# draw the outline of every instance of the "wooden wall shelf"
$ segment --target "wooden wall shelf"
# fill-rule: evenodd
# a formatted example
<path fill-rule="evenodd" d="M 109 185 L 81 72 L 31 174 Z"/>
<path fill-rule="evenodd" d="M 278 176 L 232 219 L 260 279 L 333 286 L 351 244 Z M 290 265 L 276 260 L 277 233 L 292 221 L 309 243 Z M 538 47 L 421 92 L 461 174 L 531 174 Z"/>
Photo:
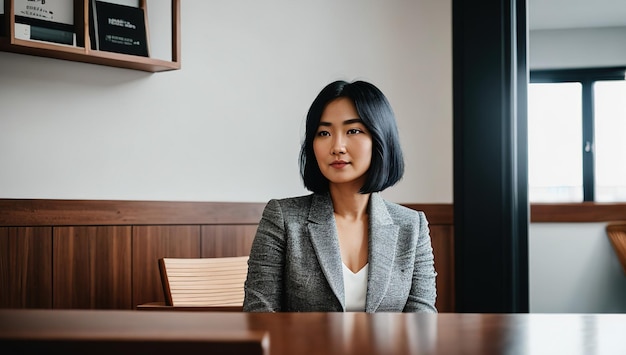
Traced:
<path fill-rule="evenodd" d="M 151 72 L 159 72 L 181 69 L 180 56 L 180 0 L 171 0 L 171 60 L 167 60 L 124 54 L 94 50 L 90 48 L 88 0 L 74 0 L 75 17 L 74 24 L 77 37 L 77 45 L 73 46 L 40 41 L 24 40 L 15 37 L 14 0 L 6 0 L 4 6 L 4 23 L 2 23 L 6 36 L 0 36 L 0 51 L 45 57 L 115 67 Z M 141 7 L 146 8 L 146 0 L 140 0 Z"/>

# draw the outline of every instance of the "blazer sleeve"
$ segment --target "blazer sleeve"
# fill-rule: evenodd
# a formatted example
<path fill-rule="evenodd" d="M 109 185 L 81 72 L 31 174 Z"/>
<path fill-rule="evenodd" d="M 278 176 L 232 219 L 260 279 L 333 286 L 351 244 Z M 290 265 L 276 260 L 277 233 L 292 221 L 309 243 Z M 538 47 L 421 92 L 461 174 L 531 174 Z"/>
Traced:
<path fill-rule="evenodd" d="M 403 312 L 437 312 L 435 305 L 436 297 L 436 272 L 434 268 L 434 258 L 430 235 L 428 226 L 428 222 L 424 213 L 420 211 L 418 215 L 417 227 L 418 237 L 415 253 L 415 261 L 412 284 L 409 296 Z"/>
<path fill-rule="evenodd" d="M 282 310 L 283 292 L 283 271 L 285 263 L 285 226 L 284 219 L 278 200 L 270 200 L 264 210 L 252 246 L 248 263 L 248 272 L 245 284 L 245 294 L 243 306 L 243 310 L 249 312 L 278 312 Z"/>

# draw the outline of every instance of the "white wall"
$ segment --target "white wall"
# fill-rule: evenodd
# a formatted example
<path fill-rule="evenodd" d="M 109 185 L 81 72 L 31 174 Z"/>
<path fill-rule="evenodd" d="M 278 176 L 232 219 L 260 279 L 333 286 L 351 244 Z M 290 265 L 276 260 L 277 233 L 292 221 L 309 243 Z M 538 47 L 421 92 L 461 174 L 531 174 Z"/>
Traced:
<path fill-rule="evenodd" d="M 575 224 L 559 223 L 533 223 L 530 228 L 529 239 L 530 308 L 532 312 L 551 313 L 626 313 L 626 276 L 623 272 L 619 260 L 612 247 L 605 230 L 606 223 L 579 223 Z"/>
<path fill-rule="evenodd" d="M 262 202 L 272 198 L 308 193 L 302 188 L 297 161 L 304 119 L 311 101 L 323 86 L 336 79 L 363 79 L 373 82 L 386 93 L 397 115 L 407 166 L 405 177 L 399 184 L 384 193 L 392 201 L 416 203 L 452 203 L 452 145 L 451 1 L 362 1 L 358 0 L 295 2 L 286 0 L 248 1 L 181 1 L 182 41 L 182 70 L 152 74 L 122 69 L 0 52 L 0 198 L 238 201 Z"/>
<path fill-rule="evenodd" d="M 611 246 L 603 223 L 532 223 L 529 230 L 529 266 L 530 312 L 590 313 L 626 313 L 626 277 L 623 273 L 617 257 Z M 616 66 L 626 66 L 626 27 L 546 30 L 529 31 L 529 60 L 531 69 L 582 68 Z"/>
<path fill-rule="evenodd" d="M 562 29 L 558 30 L 535 30 L 529 32 L 529 65 L 531 69 L 549 69 L 603 67 L 622 66 L 626 65 L 626 27 L 605 27 L 599 28 Z"/>

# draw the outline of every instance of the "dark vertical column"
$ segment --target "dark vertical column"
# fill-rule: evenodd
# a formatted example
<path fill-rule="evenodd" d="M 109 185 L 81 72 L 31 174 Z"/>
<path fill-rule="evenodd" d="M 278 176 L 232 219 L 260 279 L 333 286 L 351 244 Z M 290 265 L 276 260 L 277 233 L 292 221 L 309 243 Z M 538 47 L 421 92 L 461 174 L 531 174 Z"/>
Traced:
<path fill-rule="evenodd" d="M 527 190 L 527 137 L 526 108 L 527 87 L 526 0 L 486 0 L 479 3 L 460 0 L 453 0 L 453 28 L 454 184 L 456 312 L 528 312 L 528 234 L 529 212 Z"/>
<path fill-rule="evenodd" d="M 595 163 L 595 145 L 594 132 L 595 128 L 594 119 L 594 99 L 593 88 L 594 82 L 591 80 L 586 80 L 582 82 L 582 95 L 583 125 L 582 129 L 583 135 L 582 149 L 583 163 L 583 201 L 595 201 L 595 177 L 594 173 Z"/>

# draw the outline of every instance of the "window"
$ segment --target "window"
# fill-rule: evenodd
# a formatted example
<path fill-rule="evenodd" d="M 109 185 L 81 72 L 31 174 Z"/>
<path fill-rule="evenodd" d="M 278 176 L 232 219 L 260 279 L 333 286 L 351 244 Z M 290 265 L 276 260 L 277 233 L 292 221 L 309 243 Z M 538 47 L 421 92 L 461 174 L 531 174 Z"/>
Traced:
<path fill-rule="evenodd" d="M 540 83 L 529 86 L 528 99 L 529 104 L 528 113 L 528 159 L 529 199 L 533 202 L 556 202 L 583 201 L 583 183 L 582 152 L 579 148 L 582 137 L 582 92 L 580 83 L 560 83 L 548 84 Z"/>
<path fill-rule="evenodd" d="M 528 154 L 529 202 L 580 202 L 584 201 L 611 202 L 626 201 L 626 93 L 625 68 L 603 68 L 597 69 L 550 70 L 531 71 L 528 92 Z"/>
<path fill-rule="evenodd" d="M 595 195 L 596 201 L 609 202 L 626 201 L 626 81 L 598 81 L 594 87 L 595 108 L 594 112 L 595 130 Z"/>

